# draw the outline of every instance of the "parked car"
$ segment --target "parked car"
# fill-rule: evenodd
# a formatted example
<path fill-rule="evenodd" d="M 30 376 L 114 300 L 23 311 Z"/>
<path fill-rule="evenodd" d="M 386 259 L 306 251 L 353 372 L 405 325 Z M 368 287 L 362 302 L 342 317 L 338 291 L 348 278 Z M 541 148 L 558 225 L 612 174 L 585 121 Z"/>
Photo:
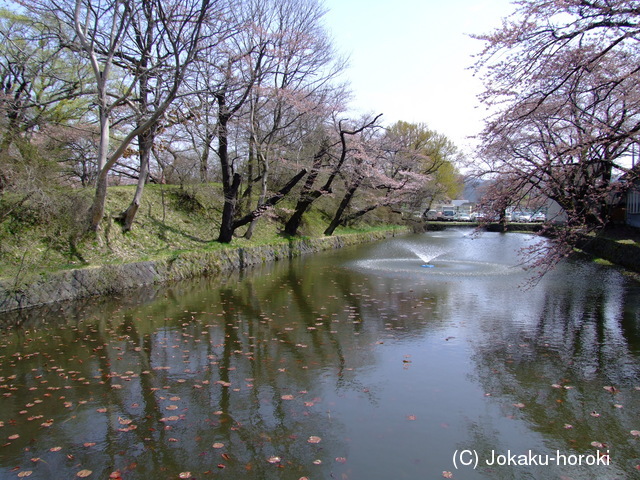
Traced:
<path fill-rule="evenodd" d="M 520 211 L 515 211 L 511 213 L 511 221 L 516 222 L 531 222 L 531 218 L 532 218 L 531 214 L 526 212 Z"/>
<path fill-rule="evenodd" d="M 469 214 L 464 212 L 460 212 L 454 216 L 456 221 L 466 222 L 470 222 L 471 220 L 471 218 Z"/>
<path fill-rule="evenodd" d="M 452 221 L 454 220 L 456 215 L 454 211 L 448 210 L 442 212 L 442 220 L 448 221 Z"/>
<path fill-rule="evenodd" d="M 441 216 L 441 212 L 437 212 L 436 210 L 429 210 L 425 215 L 426 220 L 436 220 Z"/>
<path fill-rule="evenodd" d="M 546 220 L 546 214 L 545 214 L 542 212 L 537 212 L 532 216 L 531 221 L 536 222 L 545 222 Z"/>
<path fill-rule="evenodd" d="M 478 222 L 482 221 L 487 218 L 487 215 L 485 213 L 481 212 L 472 212 L 470 215 L 471 221 L 478 221 Z"/>

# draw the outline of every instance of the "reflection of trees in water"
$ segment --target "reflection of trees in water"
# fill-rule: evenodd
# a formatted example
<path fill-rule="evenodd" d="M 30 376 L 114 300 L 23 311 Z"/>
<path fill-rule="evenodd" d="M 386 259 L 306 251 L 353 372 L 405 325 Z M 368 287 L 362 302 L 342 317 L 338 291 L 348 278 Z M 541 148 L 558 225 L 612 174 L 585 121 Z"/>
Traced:
<path fill-rule="evenodd" d="M 630 298 L 620 277 L 615 273 L 605 274 L 588 265 L 572 270 L 572 282 L 543 282 L 535 294 L 542 301 L 528 322 L 506 321 L 502 314 L 482 325 L 482 336 L 475 343 L 478 380 L 486 391 L 500 404 L 503 414 L 523 418 L 536 431 L 541 432 L 553 448 L 593 453 L 592 442 L 603 442 L 611 451 L 612 462 L 624 471 L 632 471 L 631 461 L 637 458 L 637 441 L 629 432 L 637 427 L 637 413 L 640 409 L 640 397 L 634 387 L 640 386 L 640 365 L 636 337 L 628 335 L 634 331 L 624 328 L 623 304 L 627 302 L 637 303 L 637 298 Z M 480 438 L 494 438 L 494 434 L 476 425 L 476 432 Z M 615 387 L 616 394 L 603 387 Z"/>
<path fill-rule="evenodd" d="M 259 285 L 246 278 L 218 287 L 214 281 L 202 281 L 202 289 L 188 290 L 179 285 L 165 291 L 163 302 L 122 306 L 101 302 L 99 311 L 86 310 L 62 319 L 61 325 L 40 324 L 29 338 L 6 346 L 8 357 L 22 349 L 22 356 L 2 367 L 16 370 L 16 390 L 9 401 L 3 400 L 3 414 L 20 419 L 18 412 L 33 394 L 26 387 L 41 388 L 38 381 L 45 379 L 53 387 L 64 389 L 64 400 L 74 406 L 74 416 L 58 402 L 48 407 L 53 424 L 45 430 L 36 428 L 23 437 L 34 440 L 28 453 L 22 440 L 3 450 L 3 465 L 27 463 L 35 454 L 61 473 L 79 464 L 103 476 L 113 469 L 130 470 L 129 476 L 176 475 L 180 470 L 209 471 L 224 463 L 228 472 L 260 478 L 277 469 L 279 478 L 298 478 L 303 475 L 327 477 L 341 468 L 333 459 L 349 455 L 341 436 L 342 425 L 329 417 L 321 395 L 323 377 L 336 378 L 337 389 L 364 390 L 349 371 L 374 360 L 365 349 L 352 348 L 352 342 L 373 343 L 373 337 L 360 328 L 361 314 L 346 305 L 339 288 L 328 277 L 321 288 L 317 286 L 318 273 L 283 269 Z M 75 462 L 58 461 L 47 449 L 60 443 Z M 267 457 L 281 456 L 283 470 L 266 462 Z M 305 441 L 313 434 L 323 438 L 318 446 Z M 224 443 L 224 450 L 211 449 L 213 442 Z M 16 426 L 24 431 L 29 427 L 26 422 Z M 324 460 L 321 466 L 312 465 L 315 459 Z M 75 382 L 81 377 L 87 384 Z"/>

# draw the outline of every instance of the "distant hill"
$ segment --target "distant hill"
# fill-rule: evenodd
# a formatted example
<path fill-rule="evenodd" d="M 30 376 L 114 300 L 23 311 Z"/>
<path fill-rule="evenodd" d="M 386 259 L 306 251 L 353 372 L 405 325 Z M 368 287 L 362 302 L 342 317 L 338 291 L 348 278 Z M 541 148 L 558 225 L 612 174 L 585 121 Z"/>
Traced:
<path fill-rule="evenodd" d="M 482 195 L 483 188 L 488 182 L 482 180 L 476 179 L 469 179 L 465 180 L 464 187 L 462 194 L 462 198 L 470 202 L 474 203 L 478 203 Z"/>

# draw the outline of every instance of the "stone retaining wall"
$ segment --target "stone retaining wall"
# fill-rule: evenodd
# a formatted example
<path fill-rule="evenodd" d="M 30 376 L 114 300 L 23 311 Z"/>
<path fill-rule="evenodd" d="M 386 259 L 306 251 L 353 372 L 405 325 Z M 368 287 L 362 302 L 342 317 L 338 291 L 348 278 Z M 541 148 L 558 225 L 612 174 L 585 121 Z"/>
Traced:
<path fill-rule="evenodd" d="M 14 285 L 7 281 L 0 281 L 0 312 L 5 312 L 48 304 L 100 295 L 111 295 L 138 287 L 175 281 L 207 275 L 214 275 L 227 271 L 242 270 L 250 266 L 278 260 L 291 258 L 309 253 L 379 240 L 403 233 L 407 230 L 391 230 L 380 232 L 374 232 L 309 239 L 291 239 L 288 244 L 254 247 L 226 249 L 211 251 L 188 251 L 165 259 L 124 264 L 84 268 L 43 274 L 34 283 Z"/>
<path fill-rule="evenodd" d="M 606 260 L 614 264 L 618 265 L 634 272 L 640 272 L 640 248 L 634 244 L 621 243 L 605 237 L 586 237 L 579 241 L 577 247 L 583 251 Z"/>

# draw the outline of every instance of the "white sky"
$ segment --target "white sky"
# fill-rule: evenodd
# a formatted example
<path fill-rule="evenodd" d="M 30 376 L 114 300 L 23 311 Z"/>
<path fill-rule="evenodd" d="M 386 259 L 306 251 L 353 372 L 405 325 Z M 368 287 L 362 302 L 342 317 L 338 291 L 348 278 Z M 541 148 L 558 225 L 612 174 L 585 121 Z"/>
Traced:
<path fill-rule="evenodd" d="M 350 67 L 346 74 L 354 94 L 352 106 L 355 111 L 366 113 L 384 113 L 383 121 L 387 126 L 399 120 L 427 124 L 430 129 L 443 133 L 461 148 L 468 151 L 470 142 L 466 137 L 478 134 L 482 126 L 483 110 L 475 97 L 481 90 L 481 85 L 468 68 L 473 65 L 472 55 L 480 52 L 484 43 L 467 37 L 472 33 L 486 33 L 499 26 L 502 18 L 510 13 L 513 7 L 507 0 L 326 0 L 324 4 L 329 11 L 324 19 L 339 52 L 350 57 Z"/>

